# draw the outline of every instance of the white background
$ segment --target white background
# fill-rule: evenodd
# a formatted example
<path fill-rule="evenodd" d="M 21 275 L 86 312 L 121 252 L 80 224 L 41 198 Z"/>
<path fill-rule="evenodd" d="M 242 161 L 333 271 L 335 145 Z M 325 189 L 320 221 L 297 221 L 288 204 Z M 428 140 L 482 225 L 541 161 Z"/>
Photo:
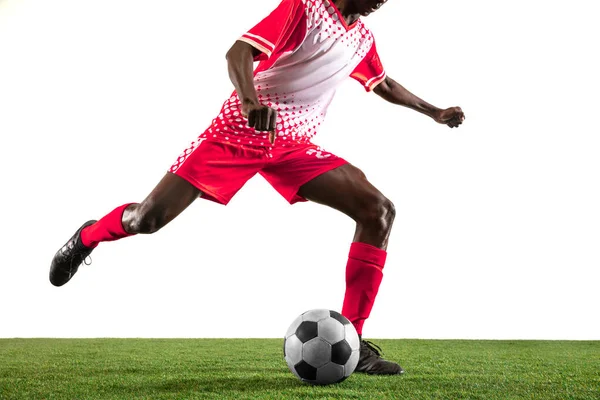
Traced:
<path fill-rule="evenodd" d="M 312 308 L 340 309 L 344 291 L 344 269 L 355 223 L 340 213 L 315 204 L 288 205 L 262 178 L 255 177 L 226 208 L 200 199 L 158 234 L 102 244 L 92 255 L 93 265 L 83 268 L 68 285 L 55 289 L 47 279 L 52 255 L 86 219 L 98 219 L 122 203 L 143 200 L 184 148 L 206 128 L 232 90 L 224 56 L 233 41 L 277 6 L 278 0 L 174 1 L 109 0 L 94 2 L 75 0 L 0 0 L 0 169 L 1 176 L 0 337 L 281 337 L 297 314 Z M 363 169 L 371 181 L 397 205 L 397 216 L 379 296 L 364 332 L 366 338 L 600 339 L 599 297 L 600 237 L 600 133 L 597 125 L 599 80 L 597 11 L 591 1 L 390 1 L 366 21 L 373 31 L 387 73 L 416 94 L 439 107 L 462 106 L 468 118 L 461 128 L 452 130 L 410 110 L 390 105 L 350 80 L 339 91 L 317 142 Z"/>

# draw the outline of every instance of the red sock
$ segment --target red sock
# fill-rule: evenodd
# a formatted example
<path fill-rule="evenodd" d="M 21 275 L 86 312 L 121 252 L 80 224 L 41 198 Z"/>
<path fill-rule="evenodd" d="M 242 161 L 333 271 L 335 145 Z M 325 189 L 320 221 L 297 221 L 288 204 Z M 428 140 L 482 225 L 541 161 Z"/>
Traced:
<path fill-rule="evenodd" d="M 346 271 L 346 290 L 343 304 L 342 313 L 355 327 L 359 335 L 362 335 L 362 330 L 364 322 L 369 316 L 373 306 L 383 275 L 382 270 L 384 266 L 387 255 L 386 251 L 364 243 L 354 242 L 351 246 Z"/>
<path fill-rule="evenodd" d="M 132 236 L 132 234 L 127 233 L 122 226 L 122 218 L 125 208 L 134 203 L 128 203 L 117 208 L 102 218 L 97 222 L 83 229 L 81 233 L 81 239 L 84 246 L 94 248 L 101 242 L 110 241 L 114 241 L 125 237 Z"/>

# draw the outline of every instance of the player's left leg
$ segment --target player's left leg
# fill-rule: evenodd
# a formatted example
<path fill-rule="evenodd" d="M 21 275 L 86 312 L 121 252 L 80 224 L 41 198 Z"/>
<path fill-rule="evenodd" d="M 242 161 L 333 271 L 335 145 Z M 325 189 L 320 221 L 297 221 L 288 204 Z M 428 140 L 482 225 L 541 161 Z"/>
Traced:
<path fill-rule="evenodd" d="M 395 214 L 394 204 L 369 182 L 362 171 L 349 163 L 319 175 L 299 188 L 298 195 L 308 200 L 334 208 L 351 217 L 356 223 L 356 229 L 346 269 L 346 292 L 341 313 L 353 323 L 361 337 L 361 350 L 360 359 L 356 371 L 372 374 L 400 374 L 404 372 L 398 364 L 382 359 L 378 348 L 369 342 L 362 340 L 362 329 L 364 322 L 370 315 L 383 275 L 383 270 L 387 254 L 386 250 Z"/>
<path fill-rule="evenodd" d="M 342 312 L 353 324 L 362 338 L 363 323 L 369 316 L 383 276 L 382 270 L 385 263 L 387 243 L 394 218 L 394 205 L 372 185 L 361 171 L 335 155 L 311 143 L 287 148 L 282 146 L 273 150 L 271 160 L 260 173 L 284 198 L 292 204 L 296 202 L 309 200 L 332 207 L 356 220 L 356 230 L 350 252 L 346 270 L 346 291 Z M 404 372 L 398 364 L 383 360 L 377 348 L 369 342 L 361 340 L 361 353 L 357 371 L 375 374 L 398 374 Z"/>

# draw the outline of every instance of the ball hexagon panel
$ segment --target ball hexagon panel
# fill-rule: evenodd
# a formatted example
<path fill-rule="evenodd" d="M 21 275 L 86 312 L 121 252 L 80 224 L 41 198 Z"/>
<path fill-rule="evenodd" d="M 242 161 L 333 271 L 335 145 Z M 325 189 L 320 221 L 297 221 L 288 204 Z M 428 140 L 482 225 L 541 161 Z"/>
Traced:
<path fill-rule="evenodd" d="M 295 365 L 302 361 L 303 345 L 301 341 L 294 335 L 285 340 L 284 349 L 284 355 L 286 362 L 290 365 Z"/>
<path fill-rule="evenodd" d="M 345 332 L 345 338 L 348 343 L 353 351 L 355 350 L 359 350 L 360 348 L 360 342 L 357 331 L 356 330 L 352 324 L 349 324 L 344 326 Z"/>
<path fill-rule="evenodd" d="M 285 337 L 286 339 L 292 335 L 295 334 L 297 329 L 302 322 L 302 316 L 298 316 L 292 323 L 289 327 L 286 333 Z"/>
<path fill-rule="evenodd" d="M 302 359 L 309 364 L 314 367 L 318 368 L 324 365 L 330 361 L 331 357 L 331 345 L 325 341 L 320 338 L 315 338 L 303 344 Z"/>
<path fill-rule="evenodd" d="M 354 371 L 355 370 L 359 360 L 360 352 L 359 350 L 354 350 L 356 351 L 353 351 L 349 359 L 344 366 L 344 375 L 345 377 L 349 377 Z"/>
<path fill-rule="evenodd" d="M 318 335 L 327 341 L 332 345 L 344 339 L 345 335 L 345 331 L 344 326 L 338 321 L 332 318 L 326 318 L 318 322 Z"/>
<path fill-rule="evenodd" d="M 344 340 L 332 345 L 331 358 L 331 362 L 341 365 L 345 365 L 349 359 L 352 353 L 352 350 L 349 344 Z"/>
<path fill-rule="evenodd" d="M 336 383 L 346 378 L 344 371 L 344 366 L 335 364 L 329 363 L 322 367 L 317 369 L 316 380 L 319 382 Z"/>
<path fill-rule="evenodd" d="M 316 338 L 318 335 L 318 323 L 311 321 L 303 321 L 298 327 L 295 334 L 302 343 L 305 343 L 312 339 Z"/>
<path fill-rule="evenodd" d="M 322 319 L 329 317 L 330 313 L 329 310 L 323 309 L 315 309 L 317 310 L 312 310 L 308 311 L 303 314 L 302 315 L 303 321 L 312 321 L 316 322 Z"/>

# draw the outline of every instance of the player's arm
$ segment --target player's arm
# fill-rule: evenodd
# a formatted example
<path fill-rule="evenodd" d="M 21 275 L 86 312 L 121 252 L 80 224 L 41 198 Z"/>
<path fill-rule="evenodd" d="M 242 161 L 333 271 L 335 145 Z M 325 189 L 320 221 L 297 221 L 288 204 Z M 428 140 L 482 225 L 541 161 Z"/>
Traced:
<path fill-rule="evenodd" d="M 296 28 L 304 26 L 306 21 L 302 19 L 308 6 L 301 0 L 281 0 L 280 4 L 265 18 L 236 41 L 227 54 L 229 76 L 236 90 L 242 104 L 242 115 L 248 119 L 248 126 L 253 128 L 257 131 L 270 131 L 269 140 L 273 145 L 275 138 L 277 111 L 263 105 L 259 101 L 254 85 L 254 61 L 263 61 L 269 59 L 278 49 L 289 38 Z"/>
<path fill-rule="evenodd" d="M 411 93 L 401 85 L 388 76 L 377 85 L 373 90 L 377 95 L 389 102 L 409 108 L 424 114 L 430 117 L 439 123 L 448 125 L 452 128 L 457 127 L 462 124 L 465 118 L 464 114 L 460 107 L 453 107 L 446 109 L 440 109 L 430 104 Z"/>
<path fill-rule="evenodd" d="M 277 112 L 275 110 L 263 105 L 259 102 L 257 93 L 254 84 L 254 75 L 253 71 L 254 63 L 254 58 L 260 54 L 259 50 L 247 43 L 237 40 L 228 52 L 226 56 L 228 64 L 228 70 L 230 78 L 236 90 L 242 104 L 242 115 L 248 119 L 248 125 L 258 131 L 270 131 L 269 140 L 273 144 L 275 136 L 274 134 L 276 123 Z"/>

